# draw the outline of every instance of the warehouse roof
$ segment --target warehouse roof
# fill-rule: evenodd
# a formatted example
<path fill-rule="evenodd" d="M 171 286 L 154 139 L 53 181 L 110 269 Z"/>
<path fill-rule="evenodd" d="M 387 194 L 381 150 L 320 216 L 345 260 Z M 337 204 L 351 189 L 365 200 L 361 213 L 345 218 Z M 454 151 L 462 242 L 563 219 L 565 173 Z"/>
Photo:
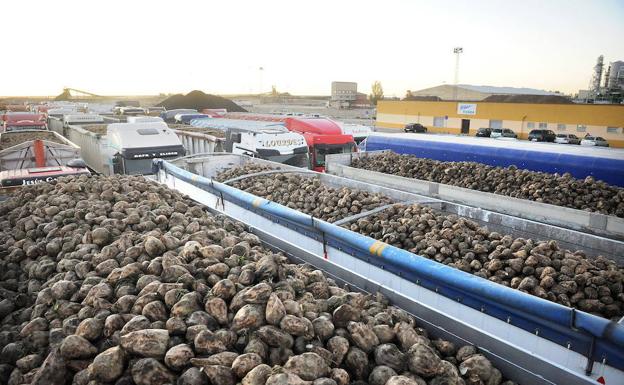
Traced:
<path fill-rule="evenodd" d="M 508 95 L 558 95 L 555 93 L 538 89 L 528 88 L 506 87 L 479 85 L 458 84 L 457 87 L 467 89 L 472 91 L 490 94 L 503 95 L 507 94 Z"/>

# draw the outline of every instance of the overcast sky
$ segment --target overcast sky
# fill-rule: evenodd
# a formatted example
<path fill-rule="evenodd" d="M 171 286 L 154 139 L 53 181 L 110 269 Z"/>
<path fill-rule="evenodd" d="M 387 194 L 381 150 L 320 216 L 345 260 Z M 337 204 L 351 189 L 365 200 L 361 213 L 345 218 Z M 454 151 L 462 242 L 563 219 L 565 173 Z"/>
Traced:
<path fill-rule="evenodd" d="M 597 56 L 603 53 L 606 62 L 624 59 L 624 0 L 483 0 L 461 1 L 446 0 L 322 1 L 278 1 L 264 0 L 246 1 L 76 0 L 2 1 L 2 74 L 0 82 L 0 95 L 55 95 L 65 86 L 108 95 L 186 92 L 195 89 L 224 94 L 268 91 L 271 85 L 294 94 L 329 94 L 331 80 L 358 81 L 358 90 L 368 93 L 373 80 L 380 80 L 387 95 L 404 95 L 406 89 L 415 90 L 454 81 L 455 60 L 452 51 L 456 45 L 465 48 L 460 60 L 459 82 L 468 84 L 527 87 L 574 92 L 588 85 Z"/>

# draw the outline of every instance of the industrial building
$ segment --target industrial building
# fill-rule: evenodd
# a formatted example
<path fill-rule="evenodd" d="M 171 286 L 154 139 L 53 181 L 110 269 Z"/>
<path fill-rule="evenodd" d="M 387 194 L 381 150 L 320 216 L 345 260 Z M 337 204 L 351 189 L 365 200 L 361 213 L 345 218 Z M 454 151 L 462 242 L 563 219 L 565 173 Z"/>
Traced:
<path fill-rule="evenodd" d="M 592 76 L 588 90 L 579 90 L 577 97 L 577 102 L 594 103 L 624 103 L 624 61 L 612 61 L 604 72 L 604 56 L 600 55 L 597 60 L 595 67 L 594 65 Z M 601 82 L 604 74 L 604 83 Z"/>
<path fill-rule="evenodd" d="M 582 137 L 589 134 L 606 138 L 612 147 L 624 147 L 624 105 L 608 104 L 560 104 L 524 103 L 466 102 L 434 101 L 384 101 L 378 102 L 376 127 L 402 129 L 407 123 L 420 123 L 428 128 L 429 132 L 441 133 L 475 135 L 477 130 L 482 127 L 499 128 L 508 128 L 514 131 L 520 139 L 526 139 L 532 129 L 549 129 L 557 133 L 569 133 Z"/>
<path fill-rule="evenodd" d="M 356 82 L 347 82 L 335 81 L 331 83 L 331 93 L 330 106 L 337 108 L 349 108 L 358 99 L 357 84 Z"/>
<path fill-rule="evenodd" d="M 409 94 L 413 97 L 436 97 L 442 100 L 481 101 L 494 95 L 559 95 L 552 92 L 537 89 L 527 88 L 505 87 L 461 84 L 455 85 L 445 85 L 447 84 L 415 91 L 410 91 Z"/>
<path fill-rule="evenodd" d="M 343 82 L 335 81 L 331 83 L 331 101 L 345 101 L 347 102 L 354 101 L 357 99 L 357 82 Z"/>

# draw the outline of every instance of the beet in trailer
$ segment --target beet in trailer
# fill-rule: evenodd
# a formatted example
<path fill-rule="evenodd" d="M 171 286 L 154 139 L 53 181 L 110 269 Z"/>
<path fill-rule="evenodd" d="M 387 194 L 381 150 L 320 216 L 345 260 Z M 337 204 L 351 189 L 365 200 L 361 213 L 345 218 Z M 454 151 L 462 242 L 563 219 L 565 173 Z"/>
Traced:
<path fill-rule="evenodd" d="M 245 223 L 269 245 L 293 255 L 343 281 L 366 292 L 382 292 L 396 305 L 412 313 L 432 335 L 463 344 L 474 344 L 509 378 L 523 384 L 596 384 L 598 380 L 610 384 L 624 383 L 624 325 L 620 324 L 523 293 L 424 258 L 234 188 L 210 179 L 221 170 L 251 162 L 265 164 L 291 172 L 312 172 L 248 157 L 224 154 L 212 156 L 179 159 L 174 162 L 155 161 L 158 180 L 217 211 L 221 212 Z M 430 205 L 447 212 L 461 211 L 469 216 L 501 223 L 516 234 L 531 230 L 550 231 L 543 235 L 552 239 L 556 235 L 568 236 L 583 235 L 582 239 L 573 242 L 583 242 L 587 248 L 598 247 L 595 251 L 606 255 L 604 248 L 621 255 L 623 244 L 619 242 L 508 216 L 329 175 L 313 174 L 321 177 L 323 183 L 380 192 L 398 200 L 404 199 Z"/>
<path fill-rule="evenodd" d="M 434 182 L 394 175 L 351 167 L 353 160 L 361 157 L 378 156 L 389 150 L 378 150 L 349 154 L 332 154 L 327 157 L 327 172 L 334 175 L 388 188 L 411 192 L 470 206 L 479 207 L 496 212 L 530 220 L 594 234 L 609 238 L 624 240 L 624 218 L 533 201 Z"/>

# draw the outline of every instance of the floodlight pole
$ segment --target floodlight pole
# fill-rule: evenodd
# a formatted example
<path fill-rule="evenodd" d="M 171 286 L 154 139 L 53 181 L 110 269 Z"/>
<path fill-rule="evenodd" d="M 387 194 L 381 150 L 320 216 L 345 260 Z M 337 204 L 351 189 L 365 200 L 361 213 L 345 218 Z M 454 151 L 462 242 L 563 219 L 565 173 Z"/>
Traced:
<path fill-rule="evenodd" d="M 454 82 L 453 99 L 457 101 L 457 88 L 459 77 L 459 64 L 460 54 L 464 52 L 462 47 L 455 47 L 453 50 L 454 53 L 456 58 L 455 63 L 455 71 Z"/>

